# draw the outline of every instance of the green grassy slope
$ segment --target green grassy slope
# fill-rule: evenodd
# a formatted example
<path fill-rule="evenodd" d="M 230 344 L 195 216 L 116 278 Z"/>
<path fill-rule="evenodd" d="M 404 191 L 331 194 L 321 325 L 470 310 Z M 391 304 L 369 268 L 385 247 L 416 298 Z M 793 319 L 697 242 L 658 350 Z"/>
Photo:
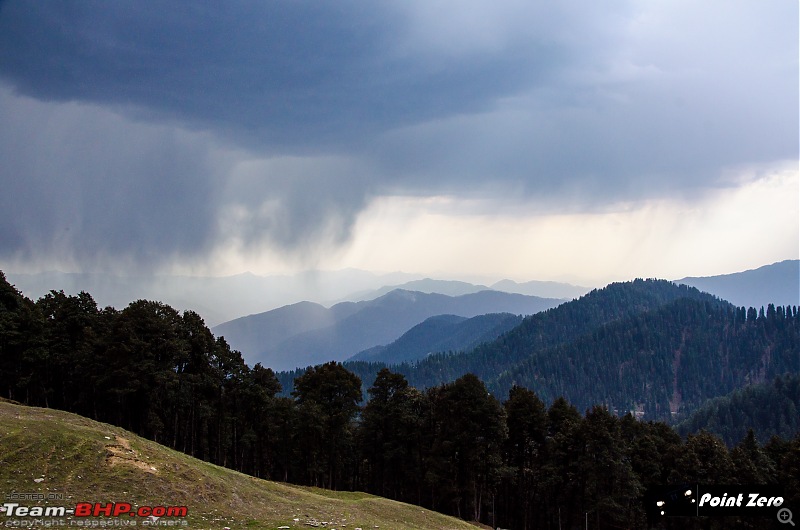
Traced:
<path fill-rule="evenodd" d="M 0 402 L 0 495 L 5 503 L 13 493 L 42 493 L 46 497 L 63 495 L 63 500 L 35 501 L 18 501 L 21 506 L 45 505 L 73 507 L 77 502 L 128 503 L 134 506 L 188 506 L 188 516 L 171 520 L 185 519 L 189 525 L 179 527 L 197 529 L 270 529 L 282 527 L 294 528 L 383 529 L 476 529 L 472 525 L 422 508 L 356 492 L 336 492 L 265 481 L 200 461 L 113 426 L 97 422 L 70 413 Z M 141 527 L 143 519 L 125 517 L 137 521 Z M 0 513 L 0 521 L 8 518 Z"/>

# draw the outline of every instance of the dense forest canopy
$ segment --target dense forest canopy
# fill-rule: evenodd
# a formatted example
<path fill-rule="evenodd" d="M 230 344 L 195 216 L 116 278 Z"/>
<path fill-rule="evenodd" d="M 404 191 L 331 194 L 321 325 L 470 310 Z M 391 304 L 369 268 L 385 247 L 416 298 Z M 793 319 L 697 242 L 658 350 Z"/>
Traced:
<path fill-rule="evenodd" d="M 712 383 L 719 389 L 770 378 L 779 369 L 795 374 L 774 379 L 774 386 L 797 401 L 797 308 L 770 307 L 761 312 L 742 310 L 682 288 L 689 296 L 678 296 L 662 283 L 633 282 L 630 289 L 614 286 L 605 292 L 618 302 L 606 308 L 595 292 L 588 296 L 590 311 L 583 316 L 575 305 L 529 318 L 495 343 L 480 347 L 463 359 L 486 359 L 484 369 L 450 376 L 459 366 L 459 356 L 440 356 L 418 365 L 431 374 L 433 366 L 443 367 L 442 382 L 418 387 L 401 372 L 381 367 L 368 382 L 334 361 L 307 369 L 295 379 L 290 397 L 280 396 L 281 384 L 273 371 L 258 364 L 250 368 L 222 337 L 214 337 L 198 314 L 141 299 L 123 309 L 99 308 L 87 292 L 72 296 L 56 290 L 34 302 L 21 295 L 0 273 L 0 395 L 26 404 L 64 409 L 125 428 L 196 457 L 260 477 L 331 488 L 364 490 L 499 527 L 530 528 L 578 525 L 587 516 L 600 528 L 645 527 L 648 523 L 642 499 L 649 487 L 684 482 L 777 484 L 784 487 L 791 503 L 800 504 L 800 437 L 758 440 L 758 434 L 748 430 L 728 448 L 719 437 L 705 431 L 689 433 L 685 440 L 664 422 L 644 421 L 608 405 L 626 402 L 624 386 L 617 395 L 605 373 L 623 351 L 633 351 L 639 368 L 655 382 L 665 368 L 660 349 L 677 341 L 685 348 L 681 360 L 705 377 L 676 382 L 684 399 L 700 404 Z M 588 364 L 607 400 L 578 407 L 560 395 L 556 380 L 569 374 L 544 368 L 548 359 Z M 525 375 L 505 370 L 487 386 L 484 377 L 500 362 L 493 349 L 505 347 L 504 352 L 547 383 L 529 388 L 516 383 Z M 708 413 L 725 423 L 731 407 L 720 402 Z M 697 522 L 669 520 L 652 523 L 664 528 L 686 528 Z M 750 521 L 752 528 L 768 528 L 772 521 Z M 362 387 L 368 384 L 368 402 L 362 402 Z"/>
<path fill-rule="evenodd" d="M 704 404 L 688 418 L 676 426 L 678 432 L 684 435 L 702 430 L 706 430 L 720 436 L 728 446 L 732 446 L 749 434 L 750 429 L 756 428 L 758 442 L 765 443 L 773 436 L 790 438 L 800 431 L 800 374 L 785 374 L 771 382 L 753 385 L 733 391 L 731 394 L 710 400 Z"/>

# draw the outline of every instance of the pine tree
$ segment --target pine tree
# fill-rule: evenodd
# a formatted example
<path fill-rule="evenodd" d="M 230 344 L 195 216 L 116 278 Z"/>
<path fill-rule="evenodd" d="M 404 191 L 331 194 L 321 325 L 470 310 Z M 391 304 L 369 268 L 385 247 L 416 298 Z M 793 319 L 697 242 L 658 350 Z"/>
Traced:
<path fill-rule="evenodd" d="M 361 380 L 355 375 L 343 368 L 341 363 L 329 362 L 329 363 L 308 369 L 305 374 L 295 380 L 295 388 L 292 394 L 295 398 L 300 412 L 300 418 L 305 424 L 300 427 L 308 430 L 308 436 L 301 436 L 312 460 L 312 475 L 314 482 L 332 489 L 342 487 L 345 481 L 344 472 L 353 442 L 353 419 L 359 410 L 358 404 L 361 400 Z"/>

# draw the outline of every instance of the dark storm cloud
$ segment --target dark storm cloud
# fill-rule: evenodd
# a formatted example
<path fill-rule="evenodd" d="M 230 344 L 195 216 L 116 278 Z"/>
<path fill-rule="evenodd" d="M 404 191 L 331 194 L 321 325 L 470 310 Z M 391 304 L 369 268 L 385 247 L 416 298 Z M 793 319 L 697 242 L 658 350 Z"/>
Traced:
<path fill-rule="evenodd" d="M 721 174 L 732 168 L 798 158 L 797 3 L 661 2 L 461 2 L 423 1 L 62 2 L 0 2 L 0 157 L 0 185 L 0 257 L 52 252 L 90 263 L 101 255 L 130 257 L 140 264 L 202 254 L 221 241 L 233 238 L 247 247 L 275 246 L 283 252 L 312 246 L 319 240 L 345 241 L 359 213 L 372 197 L 390 193 L 480 195 L 501 200 L 545 197 L 554 209 L 685 194 L 720 183 Z"/>
<path fill-rule="evenodd" d="M 0 78 L 16 92 L 3 92 L 9 121 L 3 145 L 5 163 L 0 174 L 7 190 L 0 219 L 5 232 L 0 255 L 19 257 L 51 252 L 90 264 L 100 255 L 130 257 L 139 263 L 167 261 L 172 255 L 200 254 L 222 238 L 236 238 L 248 246 L 271 244 L 284 251 L 312 246 L 323 237 L 341 243 L 370 195 L 383 189 L 381 173 L 365 177 L 367 162 L 326 165 L 294 159 L 275 165 L 261 159 L 289 154 L 320 156 L 368 152 L 375 136 L 397 127 L 488 108 L 496 94 L 512 93 L 553 66 L 552 58 L 520 67 L 528 48 L 439 54 L 408 40 L 412 16 L 406 8 L 370 2 L 152 2 L 6 2 L 0 8 Z M 170 125 L 193 131 L 207 131 L 230 148 L 242 147 L 258 169 L 237 180 L 234 164 L 215 166 L 205 151 L 215 147 L 193 138 L 171 138 Z M 19 95 L 55 105 L 49 109 Z M 97 110 L 105 106 L 126 119 Z M 31 141 L 15 147 L 26 134 Z M 87 107 L 63 106 L 74 101 Z"/>
<path fill-rule="evenodd" d="M 10 2 L 0 12 L 0 75 L 21 92 L 42 99 L 62 101 L 77 100 L 119 105 L 135 105 L 143 117 L 150 119 L 173 119 L 189 126 L 231 131 L 262 147 L 279 147 L 305 151 L 362 141 L 367 135 L 400 125 L 486 107 L 494 94 L 515 90 L 548 64 L 520 66 L 520 58 L 512 53 L 474 55 L 446 60 L 398 53 L 396 46 L 404 29 L 403 12 L 376 2 L 93 2 Z"/>

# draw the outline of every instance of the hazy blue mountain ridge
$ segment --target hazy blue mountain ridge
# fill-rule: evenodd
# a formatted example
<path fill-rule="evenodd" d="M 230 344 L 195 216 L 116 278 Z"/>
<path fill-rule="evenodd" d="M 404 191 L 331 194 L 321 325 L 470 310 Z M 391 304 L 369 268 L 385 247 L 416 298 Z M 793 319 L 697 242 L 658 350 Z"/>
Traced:
<path fill-rule="evenodd" d="M 588 287 L 578 286 L 566 283 L 549 281 L 539 281 L 535 280 L 521 283 L 516 282 L 512 280 L 505 279 L 491 285 L 492 289 L 506 292 L 539 296 L 571 300 L 584 295 L 592 289 Z"/>
<path fill-rule="evenodd" d="M 376 299 L 358 302 L 345 302 L 332 306 L 328 311 L 329 316 L 318 319 L 313 327 L 278 340 L 268 331 L 274 328 L 271 320 L 289 310 L 282 308 L 258 315 L 252 315 L 212 328 L 216 335 L 224 335 L 233 348 L 240 350 L 249 365 L 259 362 L 275 370 L 284 370 L 326 362 L 331 360 L 342 361 L 357 353 L 372 347 L 391 343 L 407 331 L 431 316 L 452 314 L 467 318 L 490 313 L 532 314 L 558 305 L 563 301 L 488 290 L 456 297 L 432 293 L 422 293 L 396 289 Z"/>
<path fill-rule="evenodd" d="M 342 305 L 333 310 L 312 302 L 300 302 L 266 312 L 236 319 L 211 328 L 216 336 L 224 336 L 235 349 L 244 352 L 251 352 L 263 350 L 299 334 L 333 325 L 337 320 L 347 315 L 349 310 L 356 311 L 355 305 Z"/>
<path fill-rule="evenodd" d="M 467 294 L 471 294 L 490 289 L 486 286 L 473 284 L 467 282 L 452 280 L 440 280 L 428 278 L 413 280 L 400 284 L 383 286 L 382 288 L 352 294 L 347 298 L 351 301 L 364 301 L 376 299 L 396 289 L 430 294 L 433 293 L 442 294 L 450 296 L 459 296 Z M 528 294 L 536 296 L 543 296 L 532 293 L 517 293 L 520 294 Z M 561 297 L 551 297 L 554 298 L 563 298 Z"/>
<path fill-rule="evenodd" d="M 764 266 L 751 270 L 729 274 L 706 277 L 686 277 L 675 282 L 688 285 L 713 294 L 738 306 L 761 308 L 771 303 L 777 305 L 800 305 L 800 260 L 787 260 Z"/>
<path fill-rule="evenodd" d="M 439 315 L 432 317 L 413 327 L 390 345 L 371 348 L 353 356 L 347 361 L 367 361 L 394 364 L 422 359 L 430 353 L 469 350 L 481 343 L 490 341 L 519 324 L 523 320 L 521 316 L 504 313 L 494 313 L 468 318 L 451 315 Z"/>
<path fill-rule="evenodd" d="M 132 301 L 143 299 L 157 300 L 182 310 L 192 310 L 201 315 L 210 327 L 246 315 L 260 313 L 304 300 L 330 305 L 331 301 L 343 300 L 354 291 L 363 291 L 377 288 L 388 283 L 398 283 L 419 277 L 403 273 L 378 274 L 354 269 L 336 271 L 308 271 L 292 274 L 264 276 L 248 273 L 217 277 L 148 274 L 134 275 L 119 275 L 104 273 L 67 273 L 55 271 L 36 273 L 22 273 L 6 272 L 9 281 L 27 296 L 34 300 L 53 290 L 63 290 L 67 294 L 76 294 L 81 291 L 89 292 L 100 306 L 126 307 Z"/>

